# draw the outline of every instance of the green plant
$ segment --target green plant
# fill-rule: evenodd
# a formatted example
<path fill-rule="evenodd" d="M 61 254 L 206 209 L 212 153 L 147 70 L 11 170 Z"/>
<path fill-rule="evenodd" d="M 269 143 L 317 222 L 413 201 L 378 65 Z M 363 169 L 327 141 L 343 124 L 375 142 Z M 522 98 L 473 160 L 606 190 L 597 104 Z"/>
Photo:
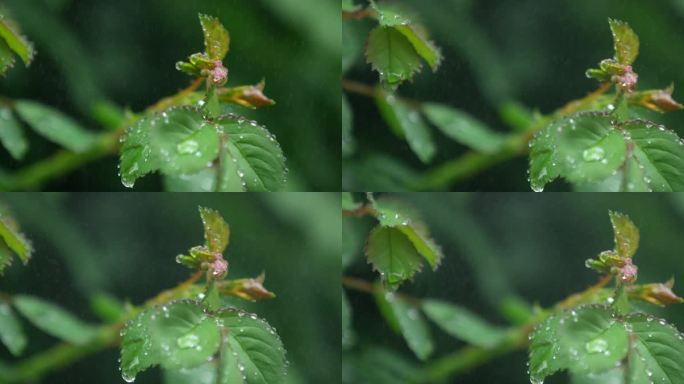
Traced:
<path fill-rule="evenodd" d="M 533 190 L 542 191 L 545 185 L 557 178 L 565 179 L 575 190 L 587 191 L 684 191 L 684 142 L 676 134 L 657 122 L 644 118 L 644 109 L 661 113 L 683 109 L 672 97 L 673 85 L 662 89 L 637 90 L 638 76 L 632 66 L 639 52 L 639 39 L 627 23 L 610 19 L 609 24 L 613 33 L 615 53 L 614 58 L 601 61 L 599 68 L 587 71 L 587 76 L 600 81 L 600 88 L 585 97 L 571 102 L 551 113 L 545 114 L 528 110 L 519 103 L 505 102 L 501 107 L 501 118 L 513 131 L 508 133 L 494 129 L 465 111 L 446 104 L 420 101 L 397 94 L 396 89 L 402 81 L 413 78 L 422 57 L 429 63 L 439 63 L 442 55 L 428 39 L 424 28 L 415 22 L 416 18 L 399 6 L 372 2 L 367 8 L 347 2 L 343 7 L 343 16 L 346 20 L 344 42 L 343 72 L 349 71 L 358 58 L 357 34 L 360 29 L 358 19 L 376 18 L 379 24 L 367 37 L 366 56 L 373 69 L 380 71 L 380 81 L 386 87 L 379 87 L 344 78 L 341 85 L 347 93 L 369 97 L 374 100 L 382 120 L 400 140 L 404 140 L 423 165 L 432 164 L 438 157 L 440 139 L 433 136 L 430 126 L 434 126 L 442 134 L 470 149 L 465 154 L 429 169 L 415 169 L 396 159 L 376 153 L 366 145 L 358 151 L 352 131 L 354 118 L 350 103 L 343 97 L 342 149 L 347 160 L 345 164 L 347 189 L 353 190 L 365 184 L 376 190 L 426 190 L 445 189 L 491 167 L 529 153 L 529 181 Z M 389 29 L 398 27 L 422 31 L 421 39 L 409 38 Z M 395 72 L 399 74 L 390 80 L 383 74 Z M 380 39 L 378 31 L 382 31 L 386 38 Z M 422 41 L 422 46 L 415 45 L 413 41 Z M 437 59 L 430 62 L 430 53 Z M 379 61 L 377 52 L 383 53 Z M 608 93 L 613 85 L 615 92 Z"/>
<path fill-rule="evenodd" d="M 350 266 L 361 244 L 358 218 L 370 215 L 381 222 L 366 238 L 365 257 L 381 274 L 382 285 L 349 276 L 343 277 L 343 286 L 347 289 L 372 295 L 387 326 L 402 336 L 409 348 L 419 360 L 424 362 L 422 366 L 403 359 L 391 350 L 369 346 L 367 340 L 357 342 L 353 328 L 353 309 L 343 291 L 342 344 L 346 351 L 343 355 L 343 383 L 382 383 L 401 382 L 416 383 L 443 382 L 456 375 L 464 373 L 495 358 L 522 349 L 529 348 L 529 372 L 532 383 L 541 383 L 548 376 L 559 371 L 569 371 L 574 383 L 678 383 L 684 379 L 684 336 L 665 320 L 636 310 L 633 303 L 645 303 L 662 306 L 684 302 L 672 291 L 674 280 L 663 283 L 636 284 L 638 269 L 633 260 L 639 245 L 639 230 L 625 214 L 610 212 L 615 244 L 614 250 L 601 252 L 597 258 L 586 260 L 586 266 L 602 274 L 600 280 L 592 286 L 568 297 L 547 308 L 532 307 L 519 300 L 508 301 L 505 305 L 511 325 L 492 325 L 480 315 L 461 305 L 444 300 L 416 297 L 414 289 L 412 294 L 396 291 L 399 284 L 412 278 L 423 253 L 421 243 L 413 243 L 408 235 L 403 239 L 396 230 L 393 244 L 377 242 L 376 233 L 400 228 L 407 222 L 422 228 L 420 232 L 427 240 L 427 230 L 417 218 L 416 210 L 394 198 L 370 198 L 367 204 L 355 202 L 350 194 L 343 196 L 344 233 L 343 269 Z M 433 357 L 435 346 L 427 318 L 446 334 L 466 344 L 462 348 L 443 356 Z M 378 256 L 387 257 L 413 273 L 394 274 L 396 281 L 387 281 L 389 269 L 377 266 Z M 431 240 L 429 250 L 439 250 Z"/>
<path fill-rule="evenodd" d="M 229 72 L 222 62 L 229 50 L 230 35 L 217 18 L 200 14 L 199 18 L 204 34 L 205 52 L 190 55 L 187 62 L 178 62 L 176 68 L 194 78 L 190 86 L 176 94 L 162 99 L 140 113 L 125 111 L 106 103 L 98 105 L 94 112 L 95 119 L 109 131 L 95 132 L 83 128 L 79 123 L 54 108 L 29 100 L 4 100 L 0 104 L 0 117 L 3 122 L 0 140 L 16 160 L 22 160 L 28 148 L 19 118 L 41 136 L 61 146 L 64 150 L 45 161 L 21 170 L 12 175 L 3 175 L 1 189 L 34 189 L 46 179 L 61 175 L 90 161 L 116 152 L 120 154 L 119 174 L 125 187 L 132 187 L 137 179 L 156 171 L 164 175 L 166 188 L 173 191 L 274 191 L 282 188 L 286 180 L 287 170 L 283 153 L 274 135 L 256 122 L 239 115 L 223 112 L 228 104 L 254 109 L 274 105 L 274 101 L 264 95 L 264 80 L 255 85 L 225 87 L 229 77 Z M 4 20 L 0 31 L 10 47 L 28 64 L 33 53 L 30 44 L 6 26 Z M 5 58 L 0 57 L 3 71 L 10 65 L 12 56 L 6 49 Z M 205 88 L 203 92 L 197 91 L 203 84 Z"/>
<path fill-rule="evenodd" d="M 132 382 L 137 374 L 153 366 L 162 366 L 167 382 L 188 382 L 200 379 L 208 383 L 283 383 L 287 364 L 284 348 L 274 328 L 255 314 L 222 304 L 222 297 L 230 296 L 250 301 L 275 298 L 274 294 L 263 287 L 264 275 L 254 278 L 228 280 L 229 264 L 222 254 L 229 243 L 230 231 L 228 225 L 216 210 L 200 207 L 199 211 L 204 227 L 204 244 L 190 248 L 188 253 L 175 257 L 178 263 L 195 271 L 189 279 L 176 287 L 162 292 L 138 306 L 122 304 L 112 298 L 102 296 L 94 307 L 107 322 L 102 324 L 85 323 L 56 305 L 34 296 L 1 294 L 0 301 L 0 339 L 15 356 L 20 355 L 28 343 L 14 310 L 18 312 L 37 328 L 63 341 L 57 346 L 17 364 L 0 369 L 0 382 L 7 383 L 31 381 L 58 367 L 67 365 L 90 354 L 112 346 L 120 346 L 121 352 L 120 364 L 121 374 L 125 381 Z M 24 260 L 29 244 L 14 224 L 4 219 L 1 224 L 3 243 Z M 4 251 L 0 256 L 0 266 L 6 266 L 9 256 Z M 204 277 L 204 283 L 197 283 Z"/>

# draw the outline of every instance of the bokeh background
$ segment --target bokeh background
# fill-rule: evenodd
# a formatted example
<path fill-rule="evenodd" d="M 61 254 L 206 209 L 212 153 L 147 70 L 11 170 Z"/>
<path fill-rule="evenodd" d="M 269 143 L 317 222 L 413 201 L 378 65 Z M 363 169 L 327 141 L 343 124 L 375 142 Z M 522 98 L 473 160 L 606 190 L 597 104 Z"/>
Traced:
<path fill-rule="evenodd" d="M 0 291 L 35 295 L 60 304 L 81 318 L 91 322 L 97 321 L 89 307 L 90 297 L 97 292 L 104 292 L 137 304 L 187 279 L 192 271 L 174 262 L 175 255 L 203 242 L 202 226 L 197 209 L 198 205 L 216 208 L 231 226 L 231 237 L 226 256 L 230 264 L 230 278 L 254 277 L 265 271 L 265 286 L 277 294 L 277 299 L 252 303 L 234 300 L 228 302 L 256 313 L 276 328 L 283 341 L 290 364 L 287 384 L 339 382 L 340 372 L 340 277 L 341 227 L 339 193 L 314 194 L 294 193 L 262 194 L 192 194 L 98 193 L 94 194 L 2 194 L 0 201 L 12 210 L 23 230 L 34 242 L 36 252 L 27 267 L 15 263 L 0 280 Z M 114 348 L 91 356 L 44 379 L 41 383 L 123 383 L 118 368 L 119 351 Z M 31 356 L 55 344 L 57 340 L 39 331 L 23 321 L 29 342 L 24 357 Z M 156 368 L 139 374 L 135 383 L 161 383 L 160 371 Z M 0 347 L 0 360 L 6 363 L 13 361 L 4 347 Z"/>
<path fill-rule="evenodd" d="M 684 223 L 684 194 L 652 195 L 609 194 L 453 193 L 392 194 L 413 205 L 421 212 L 435 240 L 443 247 L 445 257 L 440 268 L 434 273 L 427 268 L 417 275 L 414 283 L 405 283 L 398 291 L 421 298 L 439 298 L 468 308 L 494 324 L 506 325 L 504 302 L 517 299 L 532 305 L 550 306 L 571 294 L 582 290 L 598 281 L 598 275 L 584 266 L 585 259 L 594 257 L 601 251 L 613 248 L 613 235 L 607 211 L 614 210 L 628 214 L 641 231 L 640 247 L 634 259 L 639 268 L 639 283 L 663 282 L 674 276 L 680 283 L 684 277 L 684 238 L 680 235 Z M 382 318 L 372 297 L 355 291 L 346 290 L 353 309 L 353 326 L 357 341 L 356 346 L 343 355 L 343 376 L 357 380 L 344 383 L 365 383 L 360 378 L 374 367 L 393 367 L 393 372 L 408 371 L 422 367 L 401 336 L 393 333 Z M 493 383 L 528 384 L 526 351 L 519 351 L 496 359 L 467 373 L 452 378 L 448 383 L 471 384 Z M 432 325 L 431 333 L 436 346 L 433 361 L 459 349 L 465 345 Z M 639 308 L 666 318 L 680 330 L 684 330 L 684 304 L 663 309 L 642 303 Z M 354 238 L 364 239 L 373 224 L 373 220 L 344 218 L 345 243 Z M 356 261 L 343 274 L 372 281 L 377 278 L 361 255 L 362 245 L 359 241 Z M 547 379 L 544 383 L 559 384 L 570 382 L 566 376 L 559 374 Z M 679 283 L 674 286 L 674 292 L 684 297 L 684 286 Z"/>
<path fill-rule="evenodd" d="M 411 82 L 399 87 L 399 94 L 419 100 L 442 102 L 466 111 L 498 131 L 510 132 L 500 117 L 503 104 L 510 102 L 518 103 L 532 110 L 549 113 L 571 100 L 579 98 L 597 88 L 597 83 L 584 76 L 585 69 L 597 66 L 598 61 L 612 56 L 612 39 L 607 21 L 609 17 L 628 21 L 641 39 L 641 49 L 635 65 L 640 89 L 663 88 L 672 82 L 675 86 L 674 99 L 684 100 L 684 76 L 684 44 L 684 1 L 594 0 L 504 0 L 486 1 L 464 0 L 395 0 L 415 12 L 430 32 L 433 39 L 442 48 L 445 59 L 436 75 L 426 69 Z M 355 116 L 354 129 L 357 145 L 357 154 L 344 162 L 344 189 L 356 191 L 398 191 L 403 181 L 413 179 L 427 169 L 431 169 L 464 153 L 466 148 L 438 133 L 434 134 L 438 147 L 438 154 L 429 167 L 422 165 L 404 142 L 396 138 L 381 119 L 374 103 L 365 96 L 348 95 Z M 527 179 L 527 157 L 520 157 L 450 186 L 452 191 L 531 191 Z M 362 50 L 364 39 L 373 24 L 369 21 L 350 21 L 343 24 L 345 48 Z M 684 110 L 663 115 L 644 113 L 643 117 L 654 119 L 683 135 Z M 360 56 L 355 66 L 345 77 L 373 84 L 379 79 Z M 546 190 L 569 190 L 569 185 L 554 181 Z"/>
<path fill-rule="evenodd" d="M 137 112 L 166 96 L 175 93 L 189 84 L 189 77 L 174 69 L 175 62 L 203 49 L 202 33 L 197 16 L 198 12 L 214 15 L 222 21 L 231 34 L 231 48 L 225 62 L 230 71 L 229 85 L 254 84 L 265 78 L 266 94 L 276 100 L 277 106 L 254 111 L 236 106 L 233 111 L 256 119 L 277 136 L 287 158 L 290 171 L 287 189 L 297 191 L 338 191 L 340 183 L 340 123 L 339 60 L 341 53 L 341 25 L 338 0 L 153 0 L 87 1 L 65 0 L 6 0 L 1 4 L 21 25 L 25 34 L 35 43 L 38 53 L 31 67 L 27 70 L 20 62 L 0 82 L 0 96 L 35 99 L 66 112 L 89 129 L 100 130 L 92 115 L 93 105 L 105 100 Z M 117 176 L 117 158 L 113 156 L 89 165 L 76 172 L 44 186 L 44 190 L 125 190 Z M 8 172 L 45 157 L 56 150 L 55 146 L 29 132 L 30 150 L 24 162 L 16 163 L 4 150 L 0 150 L 1 171 Z M 136 183 L 136 190 L 161 190 L 162 184 L 159 176 L 147 176 Z"/>

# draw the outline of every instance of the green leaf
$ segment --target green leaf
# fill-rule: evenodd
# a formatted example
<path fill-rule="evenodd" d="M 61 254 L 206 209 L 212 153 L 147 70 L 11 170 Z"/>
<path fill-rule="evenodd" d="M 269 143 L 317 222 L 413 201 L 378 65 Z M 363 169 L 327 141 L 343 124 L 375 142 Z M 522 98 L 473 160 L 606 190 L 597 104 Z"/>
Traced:
<path fill-rule="evenodd" d="M 421 56 L 428 64 L 434 72 L 436 72 L 441 63 L 443 58 L 440 50 L 429 38 L 425 29 L 420 26 L 413 24 L 409 25 L 403 25 L 395 26 L 395 28 L 405 36 L 413 46 L 417 54 Z"/>
<path fill-rule="evenodd" d="M 443 257 L 441 249 L 431 237 L 426 225 L 421 221 L 417 212 L 411 207 L 399 200 L 383 197 L 378 199 L 372 199 L 371 201 L 376 213 L 376 217 L 382 226 L 394 227 L 400 230 L 411 242 L 417 251 L 426 259 L 433 270 L 437 269 Z"/>
<path fill-rule="evenodd" d="M 424 375 L 421 369 L 412 360 L 406 359 L 403 355 L 394 350 L 376 347 L 365 348 L 359 351 L 355 350 L 353 353 L 343 354 L 342 359 L 342 384 L 386 384 L 409 383 L 419 382 Z"/>
<path fill-rule="evenodd" d="M 175 370 L 171 369 L 165 369 L 163 372 L 164 384 L 185 384 L 189 383 L 198 384 L 216 384 L 216 375 L 217 371 L 215 362 L 209 362 L 196 368 L 187 368 Z"/>
<path fill-rule="evenodd" d="M 15 104 L 15 108 L 19 116 L 38 133 L 47 139 L 71 151 L 79 153 L 85 152 L 92 148 L 96 142 L 96 135 L 80 126 L 74 120 L 55 109 L 42 104 L 27 100 L 18 100 Z"/>
<path fill-rule="evenodd" d="M 14 304 L 18 311 L 39 329 L 53 336 L 73 344 L 80 345 L 86 344 L 96 337 L 98 329 L 94 326 L 83 322 L 67 311 L 56 305 L 38 298 L 26 295 L 19 295 L 14 297 Z"/>
<path fill-rule="evenodd" d="M 371 64 L 373 69 L 379 73 L 381 81 L 394 90 L 402 82 L 412 79 L 415 74 L 421 70 L 421 65 L 420 58 L 413 47 L 411 43 L 403 34 L 393 27 L 379 26 L 372 30 L 369 36 L 366 49 L 366 54 L 367 62 Z"/>
<path fill-rule="evenodd" d="M 409 25 L 414 21 L 407 15 L 406 11 L 400 8 L 401 7 L 394 3 L 383 2 L 377 3 L 373 0 L 371 0 L 370 4 L 372 8 L 376 13 L 375 17 L 382 26 L 392 27 L 393 26 Z"/>
<path fill-rule="evenodd" d="M 355 144 L 353 134 L 352 132 L 353 128 L 353 114 L 348 102 L 346 96 L 343 95 L 341 109 L 342 107 L 342 153 L 344 157 L 349 156 L 353 154 L 355 150 Z"/>
<path fill-rule="evenodd" d="M 388 293 L 381 298 L 386 300 L 398 322 L 401 332 L 409 347 L 419 359 L 424 361 L 432 354 L 434 347 L 430 334 L 428 325 L 423 318 L 418 309 L 404 302 L 393 293 Z"/>
<path fill-rule="evenodd" d="M 348 349 L 353 343 L 354 337 L 352 327 L 352 311 L 351 306 L 348 301 L 347 297 L 344 291 L 342 291 L 342 331 L 342 345 L 343 349 Z"/>
<path fill-rule="evenodd" d="M 684 191 L 684 141 L 673 132 L 648 121 L 633 120 L 618 125 L 625 132 L 629 142 L 633 145 L 632 155 L 637 165 L 634 171 L 641 175 L 643 180 L 654 191 L 662 192 L 677 191 Z"/>
<path fill-rule="evenodd" d="M 505 135 L 500 134 L 490 129 L 482 123 L 465 112 L 455 109 L 445 105 L 434 103 L 427 103 L 423 105 L 423 110 L 430 122 L 439 128 L 446 136 L 479 152 L 488 153 L 493 153 L 500 150 L 506 139 Z"/>
<path fill-rule="evenodd" d="M 27 66 L 31 63 L 35 52 L 32 43 L 27 40 L 25 36 L 21 35 L 15 23 L 8 19 L 4 15 L 0 15 L 0 37 L 2 37 L 9 48 L 17 54 Z"/>
<path fill-rule="evenodd" d="M 341 196 L 341 200 L 342 210 L 348 210 L 352 211 L 360 208 L 364 205 L 360 202 L 355 201 L 353 195 L 349 192 L 342 192 Z"/>
<path fill-rule="evenodd" d="M 633 341 L 630 345 L 629 364 L 626 373 L 626 383 L 655 383 L 672 384 L 684 382 L 684 336 L 676 329 L 661 319 L 657 319 L 649 315 L 636 314 L 628 317 L 625 326 L 629 331 Z"/>
<path fill-rule="evenodd" d="M 420 256 L 411 242 L 399 229 L 390 227 L 377 226 L 371 232 L 368 239 L 366 247 L 366 253 L 369 262 L 373 265 L 373 269 L 379 272 L 384 282 L 391 288 L 395 288 L 406 280 L 412 279 L 416 272 L 420 271 L 422 265 Z"/>
<path fill-rule="evenodd" d="M 287 170 L 282 150 L 272 134 L 255 122 L 233 115 L 225 115 L 213 120 L 206 120 L 196 108 L 186 107 L 175 107 L 149 118 L 144 118 L 127 130 L 121 150 L 120 167 L 122 181 L 127 187 L 132 187 L 136 179 L 159 169 L 166 174 L 193 179 L 194 175 L 203 173 L 197 180 L 202 188 L 213 187 L 220 191 L 230 190 L 235 191 L 273 191 L 279 189 L 285 181 Z M 209 168 L 218 170 L 213 182 L 210 175 L 203 171 Z"/>
<path fill-rule="evenodd" d="M 580 307 L 551 316 L 537 327 L 531 336 L 530 351 L 530 373 L 532 382 L 540 382 L 547 376 L 559 370 L 567 370 L 576 374 L 601 373 L 614 367 L 628 354 L 629 342 L 629 336 L 623 323 L 619 321 L 608 307 L 597 305 Z"/>
<path fill-rule="evenodd" d="M 221 384 L 265 384 L 280 383 L 285 379 L 287 362 L 283 345 L 275 331 L 265 320 L 259 319 L 256 315 L 232 308 L 228 308 L 221 311 L 218 315 L 218 320 L 227 330 L 223 337 L 219 364 L 219 379 Z"/>
<path fill-rule="evenodd" d="M 202 364 L 219 349 L 220 341 L 220 332 L 216 321 L 205 313 L 201 305 L 193 301 L 178 301 L 155 308 L 155 313 L 151 316 L 149 325 L 152 348 L 158 348 L 160 359 L 159 364 L 166 368 L 179 368 L 194 367 Z"/>
<path fill-rule="evenodd" d="M 15 58 L 9 46 L 8 47 L 4 40 L 0 40 L 0 76 L 4 76 L 7 72 L 7 71 L 13 67 L 15 62 Z"/>
<path fill-rule="evenodd" d="M 488 323 L 467 309 L 450 303 L 438 300 L 429 299 L 422 302 L 422 308 L 426 315 L 442 329 L 446 332 L 455 337 L 468 343 L 486 348 L 492 348 L 501 342 L 506 335 L 504 330 Z"/>
<path fill-rule="evenodd" d="M 148 122 L 151 126 L 149 135 L 152 154 L 158 156 L 161 173 L 176 175 L 196 172 L 203 169 L 218 156 L 220 139 L 216 127 L 205 121 L 201 113 L 195 109 L 182 107 L 171 109 L 156 115 Z"/>
<path fill-rule="evenodd" d="M 635 253 L 638 248 L 640 239 L 639 230 L 627 215 L 614 211 L 610 211 L 609 214 L 614 233 L 615 249 L 618 255 L 624 258 L 631 258 Z"/>
<path fill-rule="evenodd" d="M 240 179 L 249 191 L 278 191 L 286 181 L 287 170 L 283 153 L 273 134 L 255 122 L 231 115 L 221 117 L 215 121 L 221 131 L 226 135 L 225 145 L 224 149 L 227 150 L 226 158 L 222 165 L 229 159 L 237 165 L 236 173 L 231 177 Z"/>
<path fill-rule="evenodd" d="M 631 65 L 635 60 L 639 52 L 639 38 L 627 23 L 625 22 L 613 19 L 609 19 L 609 23 L 613 37 L 614 45 L 615 57 L 618 63 L 625 65 Z"/>
<path fill-rule="evenodd" d="M 156 310 L 152 308 L 141 313 L 135 318 L 127 323 L 125 328 L 121 332 L 122 339 L 121 346 L 120 367 L 122 375 L 125 381 L 132 382 L 138 373 L 150 367 L 159 363 L 161 350 L 155 345 L 153 345 L 150 333 L 150 324 L 152 316 L 156 316 Z"/>
<path fill-rule="evenodd" d="M 200 22 L 204 33 L 205 50 L 210 59 L 222 61 L 228 52 L 229 50 L 230 38 L 228 32 L 217 18 L 199 13 Z"/>
<path fill-rule="evenodd" d="M 600 373 L 582 374 L 575 374 L 571 376 L 571 384 L 625 384 L 624 370 L 621 366 L 605 372 Z"/>
<path fill-rule="evenodd" d="M 427 163 L 431 161 L 437 151 L 431 135 L 429 127 L 426 125 L 419 112 L 412 107 L 407 105 L 392 94 L 379 91 L 376 97 L 376 102 L 383 118 L 387 123 L 400 137 L 405 138 L 411 148 L 423 163 Z"/>
<path fill-rule="evenodd" d="M 4 240 L 4 244 L 19 257 L 23 264 L 27 264 L 33 252 L 33 247 L 30 241 L 21 233 L 17 224 L 14 219 L 5 213 L 0 212 L 0 237 Z M 9 258 L 10 256 L 8 252 L 4 252 L 0 259 L 4 259 L 4 263 L 0 260 L 0 275 L 4 270 L 4 269 L 10 262 Z"/>
<path fill-rule="evenodd" d="M 556 142 L 556 133 L 558 128 L 562 128 L 564 121 L 560 119 L 552 122 L 544 128 L 535 134 L 534 138 L 530 141 L 529 170 L 529 180 L 531 187 L 535 192 L 543 192 L 544 186 L 560 176 L 560 164 L 555 160 Z"/>
<path fill-rule="evenodd" d="M 221 253 L 225 250 L 229 243 L 230 231 L 229 226 L 218 211 L 209 208 L 199 207 L 200 216 L 204 227 L 204 232 L 205 244 L 211 251 Z"/>
<path fill-rule="evenodd" d="M 0 302 L 0 340 L 14 356 L 19 356 L 25 349 L 27 342 L 24 332 L 19 321 L 8 304 L 4 302 Z"/>

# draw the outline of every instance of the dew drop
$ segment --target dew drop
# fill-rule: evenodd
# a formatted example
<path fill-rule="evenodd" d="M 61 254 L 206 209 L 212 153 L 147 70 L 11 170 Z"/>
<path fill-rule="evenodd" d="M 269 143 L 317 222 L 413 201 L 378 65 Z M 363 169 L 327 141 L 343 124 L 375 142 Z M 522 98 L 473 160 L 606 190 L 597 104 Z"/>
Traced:
<path fill-rule="evenodd" d="M 200 340 L 198 336 L 192 333 L 190 333 L 177 339 L 177 344 L 179 347 L 185 349 L 198 347 Z"/>
<path fill-rule="evenodd" d="M 587 149 L 583 151 L 583 159 L 586 161 L 600 161 L 604 159 L 605 155 L 605 151 L 602 147 L 598 146 L 596 146 Z"/>

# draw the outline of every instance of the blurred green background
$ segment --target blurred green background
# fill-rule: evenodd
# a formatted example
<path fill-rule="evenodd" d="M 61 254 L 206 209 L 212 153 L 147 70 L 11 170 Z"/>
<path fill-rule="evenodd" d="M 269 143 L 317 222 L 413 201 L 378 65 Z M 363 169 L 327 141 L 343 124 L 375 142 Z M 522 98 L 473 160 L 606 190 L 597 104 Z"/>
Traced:
<path fill-rule="evenodd" d="M 507 102 L 517 102 L 547 114 L 571 100 L 579 98 L 597 88 L 597 83 L 584 76 L 585 69 L 597 66 L 598 61 L 612 56 L 612 40 L 607 21 L 609 17 L 627 21 L 641 38 L 641 49 L 635 65 L 640 89 L 663 88 L 673 82 L 675 86 L 674 99 L 684 100 L 684 44 L 684 0 L 645 1 L 635 0 L 558 0 L 552 1 L 530 0 L 396 0 L 415 12 L 430 32 L 433 39 L 442 48 L 445 59 L 436 75 L 426 68 L 412 82 L 400 86 L 399 94 L 419 100 L 442 102 L 466 111 L 498 131 L 511 131 L 500 119 L 501 106 Z M 438 133 L 434 134 L 438 147 L 438 154 L 429 167 L 422 165 L 404 142 L 396 138 L 381 119 L 373 102 L 364 96 L 348 95 L 354 114 L 354 134 L 357 140 L 357 154 L 344 162 L 343 183 L 345 190 L 364 191 L 397 191 L 401 180 L 410 180 L 426 169 L 431 169 L 464 153 L 466 148 Z M 527 179 L 527 157 L 520 158 L 494 167 L 470 179 L 451 185 L 453 191 L 531 191 Z M 348 21 L 343 26 L 345 48 L 362 51 L 364 38 L 373 24 L 368 21 Z M 644 113 L 643 117 L 655 119 L 684 136 L 684 111 L 663 115 Z M 360 56 L 355 66 L 345 77 L 373 84 L 379 80 Z M 569 186 L 556 181 L 546 190 L 568 190 Z"/>
<path fill-rule="evenodd" d="M 199 11 L 219 17 L 231 34 L 231 50 L 225 62 L 230 71 L 229 85 L 254 84 L 265 78 L 266 94 L 276 100 L 277 106 L 254 111 L 236 106 L 233 111 L 256 119 L 277 136 L 287 158 L 290 171 L 287 189 L 297 191 L 338 191 L 340 183 L 340 123 L 339 60 L 341 53 L 341 26 L 338 0 L 154 0 L 86 1 L 64 0 L 6 0 L 1 3 L 20 24 L 25 34 L 35 43 L 38 53 L 31 67 L 26 70 L 20 62 L 0 82 L 0 94 L 7 97 L 35 99 L 64 111 L 92 130 L 101 130 L 91 117 L 94 103 L 105 100 L 138 112 L 161 98 L 175 93 L 189 84 L 189 77 L 174 69 L 175 62 L 203 49 L 202 34 L 197 15 Z M 44 190 L 96 190 L 113 191 L 125 189 L 117 177 L 117 157 L 112 157 L 96 162 L 45 186 Z M 50 155 L 57 148 L 29 131 L 30 150 L 24 163 L 15 163 L 4 150 L 0 150 L 0 162 L 3 171 L 10 171 Z M 160 177 L 148 176 L 136 183 L 136 190 L 161 190 Z"/>
<path fill-rule="evenodd" d="M 398 291 L 422 298 L 437 298 L 464 306 L 496 324 L 505 325 L 502 304 L 504 299 L 519 298 L 529 303 L 548 307 L 571 294 L 582 290 L 598 281 L 598 275 L 584 266 L 585 259 L 595 257 L 599 252 L 613 248 L 613 234 L 607 211 L 614 210 L 628 214 L 639 228 L 641 235 L 640 247 L 634 259 L 639 268 L 639 283 L 663 282 L 672 277 L 676 277 L 675 292 L 684 297 L 684 240 L 681 229 L 684 225 L 684 194 L 653 195 L 556 193 L 552 194 L 502 193 L 418 193 L 393 195 L 412 204 L 420 211 L 436 241 L 443 247 L 445 257 L 437 273 L 426 268 L 416 276 L 415 283 L 405 283 Z M 401 335 L 394 334 L 383 320 L 371 296 L 346 289 L 353 311 L 353 326 L 357 341 L 356 346 L 344 354 L 343 372 L 347 379 L 345 383 L 365 384 L 361 370 L 372 373 L 372 367 L 393 365 L 395 372 L 421 367 Z M 463 384 L 502 383 L 511 384 L 530 383 L 526 371 L 527 351 L 520 351 L 498 358 L 466 374 L 455 377 L 449 382 Z M 436 346 L 432 358 L 436 359 L 461 348 L 464 344 L 431 325 L 431 333 Z M 640 308 L 667 319 L 680 330 L 684 330 L 684 304 L 663 309 L 641 303 Z M 373 220 L 344 218 L 345 244 L 357 234 L 359 239 L 366 237 Z M 362 246 L 360 239 L 356 246 L 358 259 L 344 274 L 372 281 L 378 278 L 361 256 Z M 544 383 L 568 383 L 568 377 L 556 374 Z M 386 356 L 387 349 L 398 356 Z"/>
<path fill-rule="evenodd" d="M 340 198 L 338 193 L 218 194 L 193 194 L 98 193 L 94 194 L 2 194 L 0 201 L 11 209 L 27 235 L 33 240 L 36 251 L 28 267 L 15 263 L 0 280 L 0 291 L 36 295 L 60 304 L 83 319 L 94 322 L 95 318 L 89 308 L 89 298 L 96 292 L 105 292 L 138 304 L 188 278 L 191 272 L 174 261 L 176 255 L 203 241 L 202 226 L 197 209 L 198 205 L 216 208 L 231 226 L 231 238 L 226 257 L 230 264 L 229 278 L 255 277 L 264 271 L 266 276 L 265 286 L 277 294 L 277 299 L 255 303 L 233 300 L 229 302 L 254 312 L 277 328 L 285 346 L 290 364 L 287 384 L 339 382 L 340 367 L 340 341 L 339 256 L 341 252 Z M 117 361 L 119 352 L 116 348 L 91 356 L 44 379 L 42 383 L 122 383 Z M 55 344 L 56 340 L 23 322 L 29 341 L 24 357 L 31 356 Z M 157 368 L 139 374 L 135 383 L 161 383 Z M 0 361 L 13 361 L 4 347 L 0 347 Z"/>

